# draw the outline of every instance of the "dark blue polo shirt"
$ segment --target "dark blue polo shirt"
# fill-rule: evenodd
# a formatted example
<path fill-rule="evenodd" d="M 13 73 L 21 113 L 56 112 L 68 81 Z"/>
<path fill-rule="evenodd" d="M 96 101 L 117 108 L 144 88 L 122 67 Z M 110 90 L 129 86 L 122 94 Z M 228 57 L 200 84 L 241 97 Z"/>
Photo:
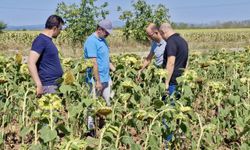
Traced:
<path fill-rule="evenodd" d="M 63 71 L 62 67 L 60 63 L 59 55 L 58 54 L 58 50 L 54 44 L 51 38 L 43 34 L 39 34 L 39 36 L 33 41 L 31 50 L 32 50 L 40 54 L 40 56 L 38 60 L 36 66 L 37 64 L 38 73 L 43 86 L 56 85 L 57 85 L 56 80 L 61 77 L 62 77 L 63 73 Z"/>

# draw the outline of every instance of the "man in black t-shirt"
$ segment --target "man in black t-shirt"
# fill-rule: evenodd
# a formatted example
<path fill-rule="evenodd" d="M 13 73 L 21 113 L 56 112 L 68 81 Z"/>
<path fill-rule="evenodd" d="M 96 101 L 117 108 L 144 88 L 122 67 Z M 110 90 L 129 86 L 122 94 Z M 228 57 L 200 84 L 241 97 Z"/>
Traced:
<path fill-rule="evenodd" d="M 177 77 L 181 76 L 184 70 L 187 66 L 188 54 L 188 45 L 186 41 L 178 34 L 174 31 L 169 23 L 163 23 L 160 27 L 160 32 L 164 40 L 166 40 L 167 44 L 164 52 L 163 59 L 163 68 L 166 68 L 168 75 L 167 79 L 165 80 L 166 88 L 166 93 L 167 93 L 171 96 L 176 90 L 177 81 L 176 80 Z M 165 137 L 166 142 L 168 142 L 172 140 L 173 134 L 173 132 Z M 163 118 L 163 123 L 167 129 L 168 128 L 169 128 L 167 124 L 167 120 Z M 174 101 L 172 99 L 170 104 L 174 105 Z"/>
<path fill-rule="evenodd" d="M 166 89 L 170 96 L 171 95 L 172 95 L 176 88 L 177 83 L 176 78 L 182 75 L 183 72 L 187 65 L 188 57 L 188 45 L 186 41 L 177 33 L 174 31 L 169 23 L 163 23 L 160 27 L 160 32 L 163 38 L 166 40 L 167 44 L 164 52 L 163 61 L 163 68 L 167 68 L 168 77 L 165 82 L 166 86 Z"/>

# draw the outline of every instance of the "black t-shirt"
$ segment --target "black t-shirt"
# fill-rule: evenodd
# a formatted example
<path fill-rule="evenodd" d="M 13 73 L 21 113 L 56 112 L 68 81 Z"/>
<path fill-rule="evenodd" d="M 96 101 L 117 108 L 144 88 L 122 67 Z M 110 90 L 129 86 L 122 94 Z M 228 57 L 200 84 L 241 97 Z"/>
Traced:
<path fill-rule="evenodd" d="M 172 35 L 166 40 L 167 44 L 164 53 L 163 64 L 163 68 L 166 68 L 167 60 L 169 56 L 174 56 L 176 57 L 175 62 L 173 74 L 170 80 L 170 85 L 177 85 L 177 83 L 176 78 L 182 75 L 184 67 L 185 68 L 186 68 L 188 57 L 188 45 L 186 41 L 177 33 L 176 33 Z"/>

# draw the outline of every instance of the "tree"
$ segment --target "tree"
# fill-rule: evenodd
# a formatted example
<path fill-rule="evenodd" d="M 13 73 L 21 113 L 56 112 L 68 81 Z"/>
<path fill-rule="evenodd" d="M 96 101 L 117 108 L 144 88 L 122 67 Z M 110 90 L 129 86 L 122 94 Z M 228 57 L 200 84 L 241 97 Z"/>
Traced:
<path fill-rule="evenodd" d="M 148 41 L 145 31 L 145 28 L 151 21 L 159 26 L 162 23 L 168 21 L 169 23 L 169 11 L 164 5 L 160 4 L 155 8 L 155 7 L 156 6 L 147 4 L 144 0 L 139 0 L 135 2 L 132 2 L 132 6 L 134 11 L 123 11 L 119 18 L 124 21 L 125 21 L 125 26 L 123 30 L 123 35 L 124 35 L 126 39 L 133 38 L 137 40 L 138 41 Z M 118 6 L 118 11 L 122 11 L 123 10 L 119 7 Z"/>
<path fill-rule="evenodd" d="M 7 26 L 7 24 L 3 23 L 5 22 L 0 21 L 0 32 L 1 34 L 2 30 L 6 28 Z"/>
<path fill-rule="evenodd" d="M 56 11 L 56 13 L 64 19 L 66 23 L 66 36 L 72 40 L 72 44 L 74 45 L 76 44 L 80 44 L 87 36 L 93 32 L 96 28 L 97 23 L 102 19 L 106 17 L 106 16 L 109 12 L 103 9 L 108 6 L 108 3 L 106 2 L 100 6 L 99 7 L 95 6 L 95 2 L 98 0 L 81 0 L 81 2 L 78 6 L 77 4 L 67 5 L 63 2 L 58 4 Z"/>

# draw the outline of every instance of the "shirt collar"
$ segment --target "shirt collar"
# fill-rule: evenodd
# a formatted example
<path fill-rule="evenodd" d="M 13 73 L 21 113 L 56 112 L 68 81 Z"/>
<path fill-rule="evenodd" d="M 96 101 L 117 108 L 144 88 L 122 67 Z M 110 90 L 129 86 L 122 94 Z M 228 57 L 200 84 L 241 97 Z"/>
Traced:
<path fill-rule="evenodd" d="M 162 39 L 158 44 L 156 41 L 157 46 L 160 46 L 164 44 L 166 42 Z"/>
<path fill-rule="evenodd" d="M 96 32 L 93 33 L 93 34 L 95 38 L 96 38 L 100 41 L 103 41 L 104 39 L 97 36 Z"/>

